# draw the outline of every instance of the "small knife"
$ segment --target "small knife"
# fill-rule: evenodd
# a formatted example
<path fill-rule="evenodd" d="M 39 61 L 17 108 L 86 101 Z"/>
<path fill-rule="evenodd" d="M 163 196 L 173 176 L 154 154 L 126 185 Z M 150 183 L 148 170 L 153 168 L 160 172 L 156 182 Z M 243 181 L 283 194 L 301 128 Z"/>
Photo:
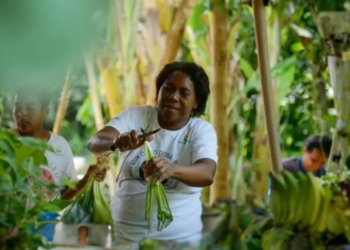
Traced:
<path fill-rule="evenodd" d="M 160 128 L 155 130 L 154 130 L 150 132 L 141 134 L 142 135 L 138 135 L 138 138 L 144 140 L 149 136 L 156 133 L 160 130 Z M 117 148 L 118 147 L 114 144 L 110 146 L 110 149 L 113 151 L 115 151 Z"/>
<path fill-rule="evenodd" d="M 141 139 L 145 139 L 149 136 L 156 133 L 160 130 L 160 128 L 155 130 L 154 130 L 150 132 L 141 134 L 142 135 L 138 135 L 138 138 Z"/>

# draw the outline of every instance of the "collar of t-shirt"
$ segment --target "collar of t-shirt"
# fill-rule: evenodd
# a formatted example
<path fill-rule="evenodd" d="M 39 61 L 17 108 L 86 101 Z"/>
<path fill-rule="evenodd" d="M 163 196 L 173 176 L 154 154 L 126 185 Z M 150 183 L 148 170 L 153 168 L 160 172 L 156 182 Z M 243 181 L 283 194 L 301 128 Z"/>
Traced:
<path fill-rule="evenodd" d="M 303 158 L 299 158 L 299 171 L 304 172 L 302 173 L 306 173 L 306 171 L 303 166 L 302 159 Z M 321 176 L 321 172 L 320 168 L 317 172 L 316 176 L 320 178 Z"/>

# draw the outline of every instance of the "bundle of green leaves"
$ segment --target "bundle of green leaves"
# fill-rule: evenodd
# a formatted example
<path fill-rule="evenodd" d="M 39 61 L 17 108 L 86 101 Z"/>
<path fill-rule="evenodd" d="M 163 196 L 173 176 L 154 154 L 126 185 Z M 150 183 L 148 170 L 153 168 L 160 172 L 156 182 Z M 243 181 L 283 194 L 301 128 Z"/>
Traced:
<path fill-rule="evenodd" d="M 66 224 L 79 224 L 83 223 L 100 224 L 107 224 L 113 227 L 113 221 L 111 213 L 110 207 L 104 194 L 102 190 L 102 183 L 95 181 L 91 181 L 88 185 L 85 191 L 78 196 L 67 210 L 66 209 L 62 216 L 61 221 Z"/>
<path fill-rule="evenodd" d="M 52 150 L 44 141 L 32 138 L 18 138 L 13 134 L 0 129 L 0 249 L 22 250 L 25 249 L 38 249 L 39 246 L 44 247 L 48 247 L 44 237 L 35 233 L 39 228 L 45 224 L 40 218 L 46 212 L 59 212 L 66 204 L 58 200 L 50 202 L 47 198 L 46 194 L 42 187 L 51 192 L 55 192 L 56 188 L 54 185 L 50 185 L 40 180 L 41 171 L 39 165 L 47 163 L 44 154 L 45 150 Z M 27 183 L 30 176 L 33 183 L 32 187 Z"/>
<path fill-rule="evenodd" d="M 153 178 L 148 184 L 147 188 L 145 218 L 148 222 L 151 229 L 152 223 L 152 214 L 153 196 L 155 193 L 157 204 L 157 210 L 158 228 L 157 226 L 158 231 L 162 231 L 166 227 L 173 221 L 173 217 L 170 208 L 165 192 L 164 188 L 162 184 L 157 185 L 155 180 Z M 146 163 L 154 157 L 152 150 L 148 142 L 145 142 L 145 153 Z"/>
<path fill-rule="evenodd" d="M 76 198 L 66 211 L 65 210 L 61 218 L 61 221 L 66 224 L 79 224 L 83 223 L 90 224 L 103 224 L 110 225 L 112 229 L 112 237 L 113 235 L 113 221 L 111 213 L 110 206 L 104 193 L 102 188 L 104 183 L 96 181 L 90 179 L 86 189 L 78 196 Z M 109 157 L 102 157 L 97 159 L 97 166 L 100 170 L 103 168 L 108 170 L 109 162 Z"/>

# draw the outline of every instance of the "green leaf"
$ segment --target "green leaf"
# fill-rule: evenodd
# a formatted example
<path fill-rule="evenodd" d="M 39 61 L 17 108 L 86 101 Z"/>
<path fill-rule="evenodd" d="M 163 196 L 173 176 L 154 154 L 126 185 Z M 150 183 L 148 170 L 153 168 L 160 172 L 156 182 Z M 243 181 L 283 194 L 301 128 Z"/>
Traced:
<path fill-rule="evenodd" d="M 281 62 L 276 64 L 271 70 L 271 76 L 272 80 L 276 80 L 278 83 L 278 103 L 280 103 L 286 96 L 290 91 L 290 86 L 294 80 L 295 71 L 296 65 L 297 62 L 296 57 L 293 56 Z M 248 84 L 251 87 L 258 87 L 256 88 L 260 90 L 260 74 L 256 76 L 250 78 Z"/>
<path fill-rule="evenodd" d="M 250 78 L 254 73 L 255 72 L 251 65 L 248 61 L 241 57 L 239 61 L 239 64 L 240 68 L 243 72 L 247 79 L 251 79 Z"/>
<path fill-rule="evenodd" d="M 0 130 L 0 152 L 2 151 L 13 158 L 15 151 L 15 144 L 19 143 L 18 142 L 18 140 L 16 136 L 12 133 Z"/>
<path fill-rule="evenodd" d="M 54 200 L 50 203 L 54 206 L 59 208 L 59 211 L 61 211 L 65 209 L 75 201 L 70 201 L 58 199 L 56 199 Z"/>
<path fill-rule="evenodd" d="M 61 179 L 63 183 L 71 189 L 75 190 L 76 188 L 76 183 L 75 181 L 71 181 L 70 178 L 63 177 L 62 179 Z"/>
<path fill-rule="evenodd" d="M 337 121 L 337 117 L 335 116 L 327 115 L 323 115 L 322 118 L 323 120 L 330 124 L 335 125 Z"/>
<path fill-rule="evenodd" d="M 199 31 L 202 31 L 206 29 L 201 20 L 201 16 L 207 11 L 206 5 L 205 7 L 204 2 L 201 3 L 196 5 L 195 6 L 192 13 L 192 14 L 188 20 L 187 22 L 188 26 L 192 28 L 192 29 L 195 34 Z"/>
<path fill-rule="evenodd" d="M 48 146 L 47 142 L 36 138 L 30 137 L 20 137 L 19 140 L 23 146 L 27 147 L 34 150 L 37 150 L 54 152 L 53 148 L 49 145 Z"/>
<path fill-rule="evenodd" d="M 145 161 L 147 162 L 151 160 L 154 156 L 151 148 L 148 142 L 146 141 L 144 145 L 145 145 Z"/>
<path fill-rule="evenodd" d="M 318 11 L 344 11 L 344 5 L 345 1 L 343 0 L 324 0 L 320 1 L 316 1 L 318 9 Z"/>
<path fill-rule="evenodd" d="M 295 71 L 296 63 L 297 62 L 295 57 L 294 56 L 290 58 L 285 60 L 280 63 L 276 64 L 276 65 L 272 70 L 272 75 L 273 79 L 277 80 L 278 84 L 278 103 L 280 103 L 286 96 L 290 91 L 290 86 L 294 80 Z"/>
<path fill-rule="evenodd" d="M 305 49 L 302 43 L 300 42 L 296 42 L 298 43 L 295 43 L 291 45 L 291 49 L 294 53 L 297 52 L 301 51 Z"/>

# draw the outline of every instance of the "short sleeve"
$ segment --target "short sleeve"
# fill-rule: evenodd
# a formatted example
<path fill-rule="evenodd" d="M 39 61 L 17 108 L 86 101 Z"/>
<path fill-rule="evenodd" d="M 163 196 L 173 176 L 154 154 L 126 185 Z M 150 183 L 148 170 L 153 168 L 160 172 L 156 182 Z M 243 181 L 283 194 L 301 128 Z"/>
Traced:
<path fill-rule="evenodd" d="M 133 129 L 134 129 L 136 124 L 135 123 L 137 119 L 137 113 L 135 108 L 134 107 L 130 107 L 122 112 L 117 116 L 111 119 L 109 123 L 106 124 L 106 126 L 109 126 L 114 128 L 119 131 L 118 132 L 122 134 L 128 132 Z"/>
<path fill-rule="evenodd" d="M 67 162 L 64 174 L 66 178 L 67 178 L 71 181 L 76 181 L 77 179 L 77 173 L 75 169 L 74 162 L 74 156 L 70 147 L 68 143 L 67 142 L 66 155 Z"/>
<path fill-rule="evenodd" d="M 212 125 L 208 123 L 203 121 L 203 123 L 198 126 L 194 133 L 191 157 L 192 155 L 192 164 L 201 159 L 207 158 L 211 159 L 217 163 L 218 159 L 217 152 L 218 147 L 217 142 L 217 136 L 215 131 Z"/>

